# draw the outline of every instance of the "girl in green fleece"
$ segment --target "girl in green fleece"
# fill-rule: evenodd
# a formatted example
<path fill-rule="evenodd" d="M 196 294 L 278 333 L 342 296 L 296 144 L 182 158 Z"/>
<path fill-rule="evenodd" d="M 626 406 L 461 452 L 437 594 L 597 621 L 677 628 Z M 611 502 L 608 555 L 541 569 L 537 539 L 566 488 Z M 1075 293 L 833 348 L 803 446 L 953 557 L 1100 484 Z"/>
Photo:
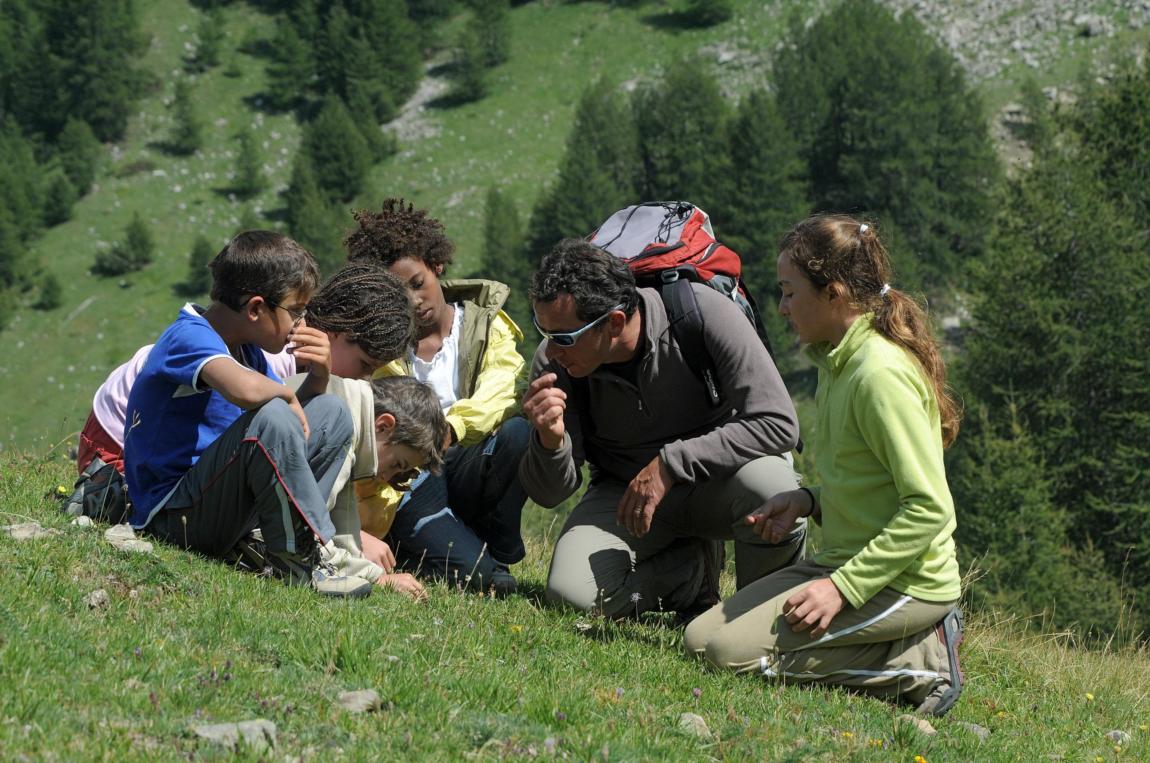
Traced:
<path fill-rule="evenodd" d="M 888 256 L 873 227 L 850 217 L 822 215 L 804 220 L 783 238 L 777 265 L 781 314 L 788 319 L 818 369 L 818 416 L 814 441 L 818 486 L 780 493 L 746 519 L 762 537 L 772 541 L 784 537 L 799 517 L 811 517 L 823 527 L 822 549 L 810 559 L 752 583 L 690 623 L 684 637 L 686 648 L 716 666 L 761 674 L 793 683 L 819 682 L 844 686 L 915 705 L 920 712 L 941 715 L 954 705 L 964 683 L 957 659 L 963 624 L 956 603 L 961 591 L 953 538 L 955 513 L 944 470 L 943 451 L 957 436 L 960 413 L 945 384 L 945 368 L 924 311 L 914 299 L 893 287 Z"/>

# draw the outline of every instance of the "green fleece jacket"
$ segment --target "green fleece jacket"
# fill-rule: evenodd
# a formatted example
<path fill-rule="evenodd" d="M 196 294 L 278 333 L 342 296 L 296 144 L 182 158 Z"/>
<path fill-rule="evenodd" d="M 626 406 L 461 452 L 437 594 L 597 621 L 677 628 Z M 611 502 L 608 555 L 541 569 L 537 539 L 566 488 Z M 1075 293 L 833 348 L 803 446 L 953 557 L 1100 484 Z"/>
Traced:
<path fill-rule="evenodd" d="M 820 485 L 814 489 L 822 514 L 823 549 L 813 557 L 817 563 L 838 568 L 830 577 L 852 606 L 859 607 L 886 586 L 924 601 L 945 602 L 960 597 L 960 577 L 952 535 L 956 526 L 954 506 L 945 477 L 940 419 L 933 389 L 914 357 L 875 331 L 871 314 L 857 319 L 836 348 L 826 344 L 808 347 L 807 353 L 818 367 L 818 416 L 814 440 L 816 467 Z"/>

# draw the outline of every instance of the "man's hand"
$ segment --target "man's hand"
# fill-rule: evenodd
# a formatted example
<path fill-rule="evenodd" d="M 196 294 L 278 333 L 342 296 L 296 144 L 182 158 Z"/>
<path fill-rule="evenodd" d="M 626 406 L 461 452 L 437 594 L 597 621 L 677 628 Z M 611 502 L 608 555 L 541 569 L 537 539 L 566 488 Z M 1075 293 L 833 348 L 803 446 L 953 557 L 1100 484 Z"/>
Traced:
<path fill-rule="evenodd" d="M 783 604 L 783 615 L 795 633 L 811 629 L 810 635 L 812 639 L 820 637 L 827 631 L 832 620 L 845 606 L 847 602 L 831 578 L 822 578 L 813 582 L 790 597 Z"/>
<path fill-rule="evenodd" d="M 394 571 L 396 562 L 393 552 L 387 543 L 366 532 L 361 530 L 361 543 L 364 557 L 369 561 L 383 568 L 385 572 L 390 573 Z"/>
<path fill-rule="evenodd" d="M 745 517 L 746 524 L 752 525 L 752 530 L 762 538 L 772 543 L 781 542 L 793 529 L 799 518 L 810 516 L 814 512 L 813 497 L 808 491 L 799 489 L 775 494 L 763 506 Z"/>
<path fill-rule="evenodd" d="M 617 523 L 625 527 L 638 538 L 644 536 L 650 529 L 655 511 L 673 483 L 673 479 L 666 466 L 658 455 L 648 465 L 643 468 L 629 484 L 617 507 Z"/>
<path fill-rule="evenodd" d="M 541 444 L 549 450 L 556 450 L 561 447 L 565 432 L 564 418 L 567 396 L 565 392 L 554 385 L 558 376 L 554 373 L 545 373 L 531 383 L 522 401 L 522 410 L 525 416 L 537 433 Z"/>
<path fill-rule="evenodd" d="M 393 590 L 406 595 L 416 601 L 424 601 L 428 598 L 426 591 L 419 581 L 409 573 L 388 573 L 380 576 L 376 581 L 376 585 L 382 588 Z"/>

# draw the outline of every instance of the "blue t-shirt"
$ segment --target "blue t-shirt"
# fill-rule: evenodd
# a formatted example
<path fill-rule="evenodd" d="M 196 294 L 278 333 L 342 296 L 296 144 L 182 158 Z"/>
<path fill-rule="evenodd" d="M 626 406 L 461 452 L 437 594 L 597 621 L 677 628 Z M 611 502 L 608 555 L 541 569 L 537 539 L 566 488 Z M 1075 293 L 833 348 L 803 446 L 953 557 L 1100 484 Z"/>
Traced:
<path fill-rule="evenodd" d="M 215 358 L 233 358 L 222 338 L 200 314 L 201 308 L 188 303 L 156 342 L 132 387 L 128 401 L 124 440 L 125 474 L 133 505 L 130 523 L 134 528 L 143 528 L 163 505 L 180 480 L 201 455 L 244 412 L 217 392 L 205 386 L 199 377 L 204 365 Z M 245 366 L 278 382 L 282 381 L 268 366 L 265 354 L 255 345 L 243 345 L 241 349 Z"/>

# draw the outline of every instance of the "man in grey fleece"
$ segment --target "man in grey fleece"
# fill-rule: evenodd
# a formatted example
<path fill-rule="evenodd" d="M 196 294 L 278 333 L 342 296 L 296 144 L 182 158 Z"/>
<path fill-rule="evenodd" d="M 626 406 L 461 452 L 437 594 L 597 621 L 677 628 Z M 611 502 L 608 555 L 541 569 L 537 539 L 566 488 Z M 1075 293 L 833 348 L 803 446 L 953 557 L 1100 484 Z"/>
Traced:
<path fill-rule="evenodd" d="M 535 431 L 520 466 L 520 480 L 532 499 L 544 506 L 555 506 L 579 489 L 583 461 L 590 465 L 590 485 L 565 524 L 554 551 L 547 587 L 548 598 L 611 617 L 623 617 L 658 608 L 692 614 L 717 601 L 721 540 L 735 540 L 737 586 L 741 587 L 802 557 L 806 524 L 775 545 L 752 533 L 744 518 L 776 492 L 795 489 L 798 483 L 788 455 L 798 441 L 797 415 L 775 365 L 747 319 L 733 302 L 704 285 L 693 285 L 704 324 L 704 339 L 721 383 L 722 405 L 712 408 L 702 383 L 683 359 L 658 291 L 637 287 L 625 262 L 581 239 L 567 239 L 544 258 L 530 288 L 536 326 L 545 339 L 536 353 L 522 410 Z"/>

